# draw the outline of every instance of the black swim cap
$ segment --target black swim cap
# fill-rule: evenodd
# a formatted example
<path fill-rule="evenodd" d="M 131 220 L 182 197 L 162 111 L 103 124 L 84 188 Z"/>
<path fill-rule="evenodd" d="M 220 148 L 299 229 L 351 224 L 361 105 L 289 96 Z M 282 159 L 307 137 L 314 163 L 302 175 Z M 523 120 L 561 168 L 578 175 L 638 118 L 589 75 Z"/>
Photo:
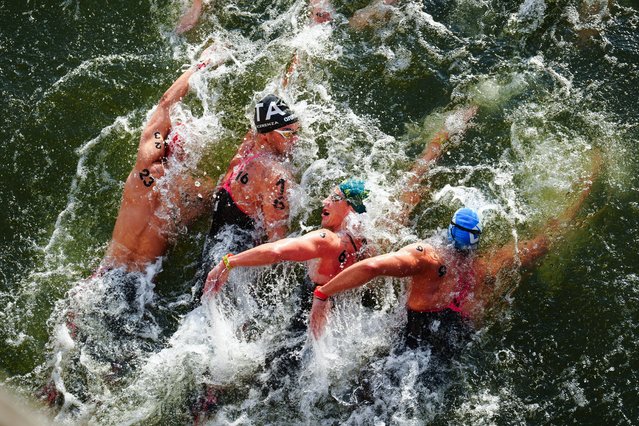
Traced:
<path fill-rule="evenodd" d="M 265 97 L 256 104 L 255 107 L 254 120 L 258 133 L 266 133 L 299 121 L 297 117 L 287 104 L 275 95 L 270 94 Z"/>

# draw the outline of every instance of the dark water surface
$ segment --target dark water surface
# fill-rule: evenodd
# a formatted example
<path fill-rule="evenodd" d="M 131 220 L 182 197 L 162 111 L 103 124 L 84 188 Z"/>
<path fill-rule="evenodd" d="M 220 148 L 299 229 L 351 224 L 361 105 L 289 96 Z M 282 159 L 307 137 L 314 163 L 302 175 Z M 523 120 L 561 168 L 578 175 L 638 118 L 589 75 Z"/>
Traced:
<path fill-rule="evenodd" d="M 360 30 L 350 29 L 345 19 L 368 2 L 336 1 L 334 23 L 309 29 L 304 1 L 214 1 L 206 7 L 200 26 L 182 38 L 171 32 L 185 4 L 172 1 L 1 1 L 0 6 L 0 202 L 0 374 L 10 390 L 34 398 L 57 370 L 68 394 L 65 405 L 41 409 L 61 422 L 169 424 L 192 423 L 191 407 L 203 382 L 223 390 L 219 405 L 208 418 L 212 423 L 265 424 L 639 424 L 639 156 L 636 152 L 639 139 L 639 4 L 635 1 L 563 0 L 476 0 L 400 2 L 386 23 Z M 300 71 L 286 92 L 306 127 L 293 159 L 301 184 L 291 226 L 293 233 L 318 224 L 318 209 L 326 189 L 347 175 L 366 176 L 374 190 L 369 207 L 373 238 L 390 240 L 394 248 L 423 237 L 436 244 L 451 213 L 464 202 L 484 212 L 483 251 L 538 233 L 573 200 L 571 192 L 589 172 L 592 153 L 601 152 L 603 167 L 583 208 L 560 242 L 531 269 L 511 271 L 496 282 L 496 305 L 466 352 L 448 366 L 435 366 L 427 352 L 393 353 L 394 337 L 402 320 L 401 281 L 381 281 L 374 292 L 376 308 L 360 303 L 362 292 L 339 301 L 328 336 L 318 344 L 305 343 L 298 366 L 287 371 L 289 381 L 270 386 L 267 378 L 281 373 L 265 361 L 271 348 L 304 345 L 283 332 L 299 301 L 293 289 L 304 272 L 289 265 L 238 274 L 228 294 L 215 303 L 193 311 L 188 303 L 207 224 L 206 218 L 181 236 L 165 258 L 147 309 L 153 333 L 120 345 L 96 330 L 89 340 L 70 345 L 59 332 L 67 305 L 90 311 L 98 299 L 81 300 L 67 294 L 98 267 L 111 236 L 125 179 L 134 163 L 139 135 L 149 110 L 184 68 L 213 40 L 226 45 L 235 57 L 225 68 L 198 76 L 191 94 L 173 114 L 193 128 L 193 151 L 202 159 L 193 167 L 216 178 L 224 170 L 248 126 L 254 100 L 275 89 L 294 49 L 301 52 Z M 404 173 L 430 136 L 443 124 L 445 112 L 470 103 L 480 106 L 472 128 L 452 146 L 429 177 L 432 192 L 419 206 L 406 229 L 389 228 L 385 218 L 395 207 L 389 197 L 400 190 Z M 100 344 L 127 360 L 126 365 L 114 380 L 108 358 Z"/>

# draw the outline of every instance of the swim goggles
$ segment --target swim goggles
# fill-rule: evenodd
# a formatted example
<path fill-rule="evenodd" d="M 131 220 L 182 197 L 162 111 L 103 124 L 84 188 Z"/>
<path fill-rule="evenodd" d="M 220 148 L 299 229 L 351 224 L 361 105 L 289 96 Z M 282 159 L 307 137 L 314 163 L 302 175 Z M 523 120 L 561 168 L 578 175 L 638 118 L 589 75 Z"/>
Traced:
<path fill-rule="evenodd" d="M 279 134 L 286 139 L 288 139 L 296 135 L 297 131 L 298 130 L 281 130 L 275 129 L 273 131 Z"/>
<path fill-rule="evenodd" d="M 345 200 L 345 197 L 342 195 L 336 193 L 332 193 L 330 196 L 330 200 L 334 202 L 337 202 Z"/>

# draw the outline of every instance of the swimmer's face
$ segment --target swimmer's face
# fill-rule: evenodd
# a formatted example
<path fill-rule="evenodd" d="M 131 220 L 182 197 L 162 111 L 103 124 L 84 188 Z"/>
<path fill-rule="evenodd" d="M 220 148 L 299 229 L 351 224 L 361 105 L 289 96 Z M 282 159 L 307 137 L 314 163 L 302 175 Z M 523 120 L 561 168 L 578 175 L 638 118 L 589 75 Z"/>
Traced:
<path fill-rule="evenodd" d="M 339 228 L 349 213 L 353 210 L 346 200 L 346 199 L 339 187 L 335 187 L 331 194 L 327 198 L 323 200 L 323 205 L 321 223 L 322 227 L 333 230 Z"/>
<path fill-rule="evenodd" d="M 293 145 L 298 138 L 297 133 L 300 127 L 299 123 L 294 123 L 274 130 L 265 134 L 270 143 L 275 147 L 277 151 L 281 152 L 285 152 L 289 150 Z"/>

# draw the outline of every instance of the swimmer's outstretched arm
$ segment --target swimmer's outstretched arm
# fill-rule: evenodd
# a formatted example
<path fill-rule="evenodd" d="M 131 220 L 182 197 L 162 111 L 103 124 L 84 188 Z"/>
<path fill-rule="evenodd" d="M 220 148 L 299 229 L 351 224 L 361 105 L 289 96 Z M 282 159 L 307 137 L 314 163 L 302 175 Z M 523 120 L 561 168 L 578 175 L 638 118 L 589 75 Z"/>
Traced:
<path fill-rule="evenodd" d="M 412 276 L 424 272 L 429 264 L 426 257 L 419 251 L 414 248 L 418 245 L 413 244 L 394 252 L 380 255 L 360 261 L 347 268 L 321 287 L 321 292 L 327 296 L 331 296 L 363 285 L 375 278 L 381 276 L 402 278 Z"/>
<path fill-rule="evenodd" d="M 311 25 L 316 25 L 331 21 L 332 17 L 330 0 L 309 0 Z M 282 88 L 286 88 L 288 85 L 291 77 L 299 65 L 299 55 L 296 51 L 288 64 L 284 75 L 282 79 Z"/>
<path fill-rule="evenodd" d="M 322 334 L 330 305 L 327 301 L 329 297 L 347 290 L 362 286 L 379 276 L 403 278 L 425 273 L 432 264 L 432 248 L 418 250 L 418 244 L 413 244 L 391 253 L 385 254 L 362 260 L 347 268 L 332 279 L 327 283 L 316 290 L 310 317 L 309 327 L 317 339 Z"/>
<path fill-rule="evenodd" d="M 263 266 L 285 261 L 292 261 L 301 262 L 321 257 L 327 252 L 333 252 L 335 247 L 341 244 L 339 237 L 331 231 L 321 229 L 296 238 L 286 238 L 271 243 L 267 243 L 234 255 L 228 256 L 211 270 L 207 277 L 204 290 L 204 296 L 217 292 L 227 280 L 229 270 L 238 267 L 248 267 Z"/>
<path fill-rule="evenodd" d="M 583 186 L 579 189 L 575 200 L 556 218 L 549 220 L 541 233 L 530 239 L 518 242 L 516 249 L 513 242 L 494 252 L 492 256 L 487 260 L 486 271 L 488 276 L 495 276 L 501 269 L 514 266 L 516 264 L 524 268 L 530 267 L 541 257 L 548 253 L 554 243 L 564 235 L 570 224 L 574 222 L 578 213 L 582 208 L 591 191 L 593 184 L 596 180 L 601 170 L 602 163 L 601 154 L 598 150 L 594 150 L 591 160 L 591 171 L 589 177 L 583 180 Z"/>
<path fill-rule="evenodd" d="M 408 179 L 405 186 L 405 190 L 400 194 L 400 200 L 403 205 L 400 221 L 405 222 L 412 211 L 419 203 L 425 193 L 429 190 L 429 186 L 423 187 L 421 183 L 432 166 L 441 155 L 443 151 L 442 146 L 449 138 L 449 133 L 445 130 L 440 130 L 428 143 L 421 156 L 410 170 Z"/>
<path fill-rule="evenodd" d="M 163 95 L 146 125 L 141 136 L 138 152 L 137 163 L 148 164 L 159 161 L 165 156 L 165 147 L 164 142 L 171 128 L 170 109 L 185 96 L 189 89 L 189 79 L 198 68 L 191 67 L 181 75 Z"/>
<path fill-rule="evenodd" d="M 171 108 L 185 96 L 189 90 L 189 78 L 199 69 L 208 66 L 217 66 L 224 62 L 225 58 L 221 57 L 214 61 L 207 57 L 208 53 L 208 49 L 202 54 L 200 63 L 187 69 L 169 88 L 162 96 L 155 110 L 148 121 L 142 133 L 138 150 L 137 163 L 146 165 L 160 161 L 165 155 L 165 147 L 164 142 L 171 128 L 170 112 Z"/>
<path fill-rule="evenodd" d="M 401 222 L 405 222 L 412 211 L 419 203 L 430 188 L 428 185 L 424 186 L 422 184 L 429 171 L 444 151 L 444 146 L 451 136 L 465 131 L 470 122 L 477 112 L 477 106 L 464 107 L 456 111 L 451 115 L 456 123 L 450 126 L 446 124 L 443 129 L 436 133 L 430 140 L 423 151 L 420 157 L 410 171 L 408 180 L 400 197 L 403 207 L 398 219 Z"/>
<path fill-rule="evenodd" d="M 199 18 L 201 14 L 202 8 L 202 0 L 193 0 L 192 4 L 188 11 L 182 16 L 175 30 L 177 34 L 182 34 L 190 30 L 196 25 Z"/>

